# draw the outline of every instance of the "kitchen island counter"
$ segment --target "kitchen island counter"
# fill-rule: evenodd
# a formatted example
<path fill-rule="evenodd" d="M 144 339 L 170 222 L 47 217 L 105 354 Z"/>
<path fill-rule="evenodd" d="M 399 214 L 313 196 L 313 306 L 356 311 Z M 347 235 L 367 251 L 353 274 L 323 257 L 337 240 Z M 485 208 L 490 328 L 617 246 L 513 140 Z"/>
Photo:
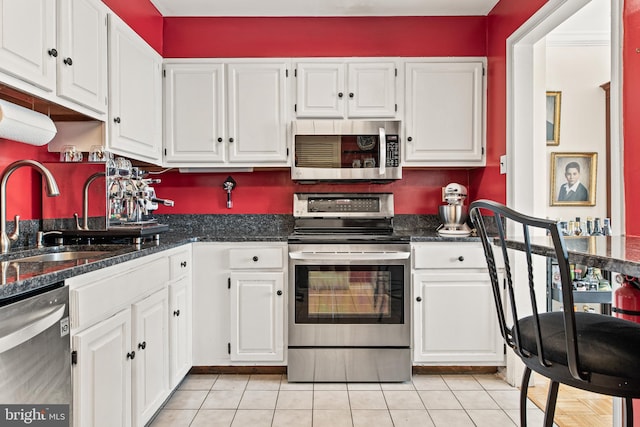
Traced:
<path fill-rule="evenodd" d="M 571 263 L 581 264 L 640 278 L 640 237 L 630 236 L 588 236 L 584 237 L 564 237 L 569 257 Z M 554 257 L 553 245 L 550 237 L 544 236 L 532 237 L 532 249 L 534 254 L 550 257 Z M 522 251 L 524 247 L 523 240 L 516 237 L 507 238 L 507 244 L 510 248 Z"/>

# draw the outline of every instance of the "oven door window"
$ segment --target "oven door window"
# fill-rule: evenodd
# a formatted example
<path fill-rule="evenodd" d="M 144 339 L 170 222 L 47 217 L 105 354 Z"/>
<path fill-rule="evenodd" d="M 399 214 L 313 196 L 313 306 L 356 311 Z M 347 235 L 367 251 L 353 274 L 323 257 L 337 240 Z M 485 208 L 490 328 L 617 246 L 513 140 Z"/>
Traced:
<path fill-rule="evenodd" d="M 400 265 L 296 265 L 295 270 L 295 322 L 299 324 L 309 323 L 318 324 L 402 324 L 404 320 L 403 306 L 404 286 L 404 267 Z"/>

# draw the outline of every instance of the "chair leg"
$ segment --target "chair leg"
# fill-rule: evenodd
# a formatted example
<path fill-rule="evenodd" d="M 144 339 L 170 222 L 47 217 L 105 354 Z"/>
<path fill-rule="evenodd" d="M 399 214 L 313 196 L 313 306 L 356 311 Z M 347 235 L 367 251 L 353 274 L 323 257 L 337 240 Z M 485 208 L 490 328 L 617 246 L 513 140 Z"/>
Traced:
<path fill-rule="evenodd" d="M 625 398 L 624 401 L 624 411 L 623 411 L 625 415 L 626 423 L 625 422 L 626 427 L 633 427 L 634 423 L 633 408 L 633 399 L 631 398 Z"/>
<path fill-rule="evenodd" d="M 525 367 L 522 379 L 521 387 L 520 400 L 520 427 L 527 427 L 527 395 L 529 382 L 531 374 L 531 368 Z"/>
<path fill-rule="evenodd" d="M 559 387 L 559 383 L 554 381 L 550 381 L 545 412 L 544 427 L 552 427 L 554 418 L 557 396 Z"/>

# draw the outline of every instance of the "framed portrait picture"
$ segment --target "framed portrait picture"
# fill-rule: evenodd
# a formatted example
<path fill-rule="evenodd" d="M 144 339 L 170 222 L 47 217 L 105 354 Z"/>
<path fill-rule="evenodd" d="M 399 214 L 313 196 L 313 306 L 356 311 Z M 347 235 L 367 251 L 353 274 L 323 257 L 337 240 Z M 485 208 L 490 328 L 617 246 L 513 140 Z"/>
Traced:
<path fill-rule="evenodd" d="M 551 152 L 550 173 L 550 206 L 594 206 L 596 201 L 596 189 L 597 153 L 559 153 Z"/>
<path fill-rule="evenodd" d="M 555 146 L 559 145 L 560 139 L 560 118 L 561 96 L 561 92 L 557 91 L 546 91 L 546 141 L 547 145 Z"/>

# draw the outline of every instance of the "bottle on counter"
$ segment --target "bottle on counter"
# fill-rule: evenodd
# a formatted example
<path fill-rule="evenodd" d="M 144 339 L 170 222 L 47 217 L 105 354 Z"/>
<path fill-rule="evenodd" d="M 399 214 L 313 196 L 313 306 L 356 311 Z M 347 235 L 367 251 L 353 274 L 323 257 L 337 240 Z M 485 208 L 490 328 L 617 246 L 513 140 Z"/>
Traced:
<path fill-rule="evenodd" d="M 594 225 L 594 229 L 591 235 L 594 236 L 602 236 L 603 234 L 601 225 L 600 218 L 595 218 Z"/>
<path fill-rule="evenodd" d="M 604 236 L 610 236 L 611 234 L 611 227 L 610 218 L 604 218 L 603 221 L 602 231 Z"/>
<path fill-rule="evenodd" d="M 581 222 L 580 217 L 576 217 L 574 225 L 574 235 L 579 236 L 582 234 L 583 230 Z"/>
<path fill-rule="evenodd" d="M 588 235 L 592 235 L 594 226 L 594 222 L 592 217 L 587 217 L 586 222 L 586 234 Z"/>

